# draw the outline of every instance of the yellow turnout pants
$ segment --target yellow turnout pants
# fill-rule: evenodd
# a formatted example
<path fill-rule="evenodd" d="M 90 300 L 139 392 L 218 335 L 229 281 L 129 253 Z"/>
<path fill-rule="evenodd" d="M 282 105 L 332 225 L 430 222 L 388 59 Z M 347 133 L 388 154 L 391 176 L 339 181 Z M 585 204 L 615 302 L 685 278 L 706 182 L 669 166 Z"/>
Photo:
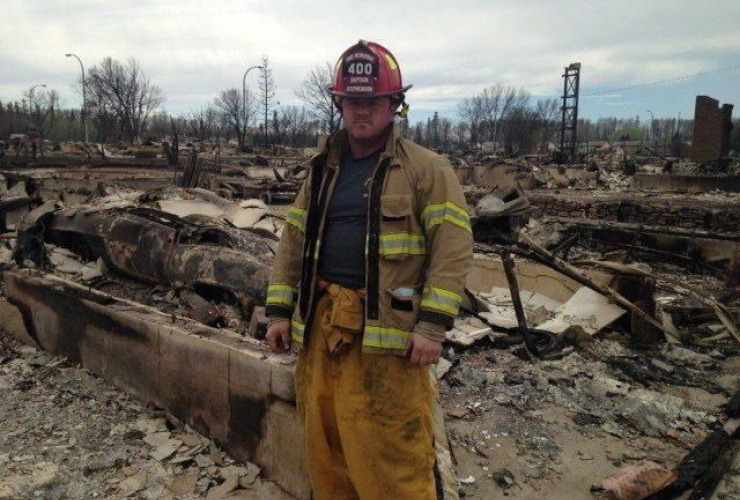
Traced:
<path fill-rule="evenodd" d="M 318 304 L 308 346 L 299 355 L 296 371 L 297 402 L 305 433 L 306 464 L 314 500 L 435 500 L 433 429 L 431 415 L 434 393 L 428 369 L 414 366 L 407 360 L 397 356 L 362 353 L 362 329 L 363 305 L 361 296 L 357 292 L 330 284 Z"/>

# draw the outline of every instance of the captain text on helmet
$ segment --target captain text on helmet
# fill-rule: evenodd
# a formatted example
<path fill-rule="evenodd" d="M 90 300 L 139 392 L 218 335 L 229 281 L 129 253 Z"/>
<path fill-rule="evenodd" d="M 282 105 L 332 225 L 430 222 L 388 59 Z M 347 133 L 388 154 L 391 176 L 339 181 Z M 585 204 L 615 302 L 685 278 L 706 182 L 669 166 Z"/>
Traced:
<path fill-rule="evenodd" d="M 462 190 L 448 160 L 400 136 L 393 120 L 399 109 L 406 113 L 405 92 L 397 59 L 380 44 L 361 41 L 344 52 L 336 64 L 333 84 L 329 89 L 342 113 L 344 126 L 312 160 L 311 173 L 288 213 L 267 293 L 267 314 L 270 319 L 266 340 L 273 351 L 284 352 L 296 343 L 300 349 L 296 370 L 297 405 L 304 427 L 306 464 L 314 500 L 436 500 L 434 438 L 431 415 L 435 397 L 428 366 L 438 362 L 446 332 L 457 315 L 472 257 L 472 233 Z"/>

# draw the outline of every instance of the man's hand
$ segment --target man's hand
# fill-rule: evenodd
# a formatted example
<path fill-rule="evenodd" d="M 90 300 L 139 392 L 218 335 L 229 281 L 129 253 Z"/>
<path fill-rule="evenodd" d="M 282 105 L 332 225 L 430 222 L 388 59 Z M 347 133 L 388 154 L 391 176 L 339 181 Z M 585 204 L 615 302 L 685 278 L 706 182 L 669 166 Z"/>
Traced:
<path fill-rule="evenodd" d="M 442 350 L 442 343 L 428 339 L 418 333 L 414 333 L 406 352 L 406 357 L 408 357 L 411 363 L 422 367 L 438 363 Z"/>
<path fill-rule="evenodd" d="M 290 321 L 286 319 L 276 321 L 270 324 L 268 327 L 265 339 L 273 353 L 286 353 L 290 348 L 291 342 L 290 325 Z"/>

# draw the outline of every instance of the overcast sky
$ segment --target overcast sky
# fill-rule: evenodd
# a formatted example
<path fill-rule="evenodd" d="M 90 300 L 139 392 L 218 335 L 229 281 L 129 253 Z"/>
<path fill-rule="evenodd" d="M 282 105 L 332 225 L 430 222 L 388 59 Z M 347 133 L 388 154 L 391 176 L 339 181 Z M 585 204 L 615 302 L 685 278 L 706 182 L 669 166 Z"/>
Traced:
<path fill-rule="evenodd" d="M 325 61 L 335 61 L 342 51 L 360 38 L 376 41 L 388 47 L 398 58 L 405 82 L 415 84 L 408 95 L 412 121 L 424 119 L 435 110 L 453 119 L 460 100 L 496 82 L 526 87 L 534 96 L 558 96 L 562 91 L 562 67 L 575 60 L 583 63 L 581 117 L 648 115 L 647 109 L 659 116 L 693 116 L 694 95 L 707 94 L 726 102 L 740 104 L 740 0 L 635 0 L 609 1 L 591 0 L 367 1 L 363 2 L 315 1 L 189 0 L 3 0 L 3 20 L 0 30 L 0 100 L 16 100 L 32 85 L 42 83 L 59 91 L 68 106 L 80 104 L 72 85 L 80 73 L 77 63 L 63 54 L 74 51 L 89 67 L 107 55 L 123 61 L 133 56 L 140 61 L 150 78 L 166 92 L 166 110 L 185 113 L 212 101 L 219 89 L 241 86 L 242 72 L 267 54 L 273 66 L 278 99 L 283 105 L 299 103 L 293 92 L 310 68 Z M 589 97 L 592 93 L 727 67 L 737 67 L 706 76 Z M 256 71 L 251 72 L 248 84 L 256 89 Z"/>

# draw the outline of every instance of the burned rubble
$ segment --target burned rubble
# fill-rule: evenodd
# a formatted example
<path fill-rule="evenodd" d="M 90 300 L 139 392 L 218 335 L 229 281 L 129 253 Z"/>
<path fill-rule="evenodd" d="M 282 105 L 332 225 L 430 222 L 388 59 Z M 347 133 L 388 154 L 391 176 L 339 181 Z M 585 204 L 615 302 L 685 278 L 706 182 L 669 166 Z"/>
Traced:
<path fill-rule="evenodd" d="M 220 447 L 168 413 L 145 406 L 130 396 L 67 360 L 19 343 L 5 332 L 0 331 L 0 387 L 6 395 L 0 402 L 3 425 L 0 435 L 0 498 L 84 498 L 211 499 L 290 498 L 275 485 L 261 477 L 259 467 L 251 463 L 242 464 L 227 455 Z"/>
<path fill-rule="evenodd" d="M 546 494 L 553 499 L 675 498 L 689 490 L 715 491 L 713 498 L 730 499 L 740 495 L 740 460 L 736 455 L 733 403 L 740 388 L 740 339 L 738 335 L 740 266 L 737 161 L 700 163 L 653 151 L 643 143 L 590 144 L 576 165 L 558 165 L 547 148 L 537 155 L 512 157 L 495 150 L 451 155 L 471 207 L 477 255 L 464 311 L 449 334 L 436 375 L 449 447 L 441 446 L 437 456 L 454 464 L 445 498 L 530 498 Z M 306 156 L 288 149 L 229 157 L 211 144 L 197 145 L 200 167 L 169 169 L 163 145 L 122 146 L 110 144 L 98 148 L 65 145 L 44 155 L 47 171 L 18 155 L 0 179 L 0 207 L 12 201 L 0 239 L 3 303 L 18 309 L 17 322 L 39 346 L 67 356 L 66 360 L 20 344 L 3 333 L 0 355 L 0 387 L 11 396 L 1 403 L 0 458 L 0 495 L 33 495 L 45 498 L 278 498 L 284 489 L 297 498 L 307 498 L 302 482 L 273 462 L 267 449 L 297 450 L 293 437 L 290 376 L 295 354 L 271 357 L 259 339 L 266 284 L 286 210 L 310 168 Z M 202 369 L 207 382 L 182 378 L 183 391 L 205 391 L 200 407 L 168 381 L 148 394 L 146 381 L 92 358 L 111 354 L 128 340 L 108 337 L 102 319 L 141 337 L 160 347 L 180 330 L 184 341 L 205 339 L 202 367 L 189 350 L 182 358 L 190 370 Z M 71 307 L 80 301 L 99 325 L 85 321 L 85 336 L 71 349 L 52 335 L 56 303 Z M 269 365 L 272 376 L 257 370 L 222 391 L 216 372 L 221 361 Z M 238 413 L 250 427 L 239 436 L 233 424 Z M 153 350 L 131 353 L 129 359 L 159 355 Z M 71 157 L 77 160 L 62 168 L 51 163 Z M 181 161 L 187 163 L 192 145 L 182 148 Z M 163 377 L 153 368 L 151 386 Z"/>

